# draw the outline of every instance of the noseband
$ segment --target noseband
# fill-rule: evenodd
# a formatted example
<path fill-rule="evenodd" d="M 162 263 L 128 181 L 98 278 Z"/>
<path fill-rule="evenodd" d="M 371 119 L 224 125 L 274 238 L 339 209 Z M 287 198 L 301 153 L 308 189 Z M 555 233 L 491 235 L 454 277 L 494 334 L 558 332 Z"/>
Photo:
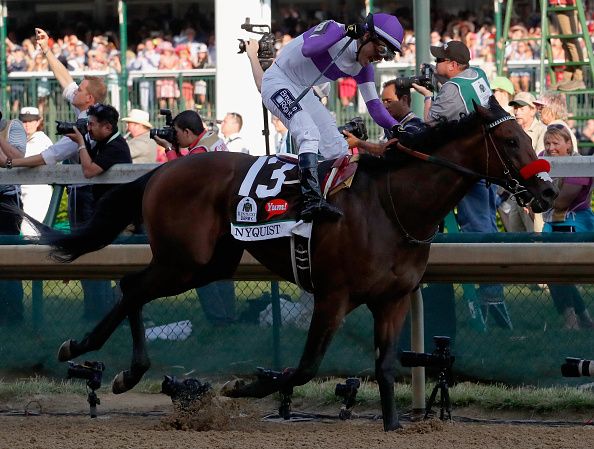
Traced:
<path fill-rule="evenodd" d="M 467 176 L 485 179 L 488 184 L 497 184 L 509 191 L 515 197 L 521 206 L 528 204 L 527 197 L 528 192 L 520 183 L 517 178 L 527 179 L 536 176 L 544 180 L 552 181 L 548 173 L 550 169 L 550 163 L 543 159 L 538 159 L 519 169 L 515 167 L 507 153 L 499 149 L 495 143 L 491 131 L 504 122 L 516 119 L 510 115 L 505 115 L 488 124 L 483 125 L 483 132 L 486 154 L 486 174 L 482 174 L 462 166 L 447 159 L 413 150 L 403 145 L 398 141 L 394 142 L 397 150 L 412 157 L 449 168 Z M 397 225 L 400 229 L 404 237 L 409 243 L 418 244 L 426 244 L 431 242 L 438 232 L 439 228 L 428 238 L 421 240 L 414 238 L 403 226 L 399 220 L 391 193 L 390 182 L 390 176 L 388 176 L 388 191 Z M 490 151 L 490 145 L 503 166 L 503 177 L 490 176 L 488 172 Z"/>
<path fill-rule="evenodd" d="M 506 152 L 500 150 L 495 143 L 492 135 L 490 131 L 502 123 L 509 120 L 516 120 L 512 115 L 506 115 L 484 126 L 483 130 L 487 159 L 486 165 L 487 169 L 486 175 L 478 175 L 484 178 L 487 182 L 499 185 L 506 189 L 517 199 L 521 207 L 527 205 L 525 195 L 527 191 L 520 183 L 517 179 L 519 178 L 527 180 L 534 176 L 537 176 L 548 181 L 552 181 L 548 174 L 550 171 L 550 163 L 543 159 L 538 159 L 519 169 L 514 166 L 509 156 Z M 503 168 L 503 177 L 492 177 L 488 175 L 489 142 L 499 159 Z M 489 140 L 487 141 L 487 135 Z"/>

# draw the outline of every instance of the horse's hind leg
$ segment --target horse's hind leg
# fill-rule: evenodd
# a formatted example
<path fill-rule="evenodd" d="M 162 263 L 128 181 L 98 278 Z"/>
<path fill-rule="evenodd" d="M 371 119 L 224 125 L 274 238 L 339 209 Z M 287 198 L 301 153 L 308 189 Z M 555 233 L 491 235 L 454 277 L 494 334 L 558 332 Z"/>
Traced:
<path fill-rule="evenodd" d="M 409 295 L 399 299 L 368 305 L 374 316 L 374 337 L 376 354 L 375 369 L 376 379 L 380 393 L 384 430 L 388 431 L 401 428 L 397 414 L 394 398 L 395 364 L 395 346 L 410 305 Z"/>

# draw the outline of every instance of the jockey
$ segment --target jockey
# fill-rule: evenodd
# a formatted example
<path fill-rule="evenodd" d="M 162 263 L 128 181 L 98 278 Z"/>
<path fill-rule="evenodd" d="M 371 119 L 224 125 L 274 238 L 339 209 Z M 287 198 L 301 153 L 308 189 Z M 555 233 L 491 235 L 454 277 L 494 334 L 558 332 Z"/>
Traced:
<path fill-rule="evenodd" d="M 396 51 L 400 52 L 403 35 L 403 29 L 396 17 L 388 14 L 369 14 L 364 23 L 346 26 L 331 20 L 323 22 L 294 39 L 285 46 L 277 59 L 264 73 L 261 89 L 263 101 L 267 108 L 284 123 L 295 140 L 299 151 L 299 171 L 304 204 L 301 217 L 304 221 L 311 221 L 313 217 L 334 220 L 343 215 L 340 210 L 326 202 L 321 195 L 317 169 L 319 151 L 325 159 L 337 158 L 348 153 L 348 144 L 337 128 L 335 119 L 315 96 L 312 87 L 343 77 L 354 77 L 370 114 L 378 125 L 389 129 L 399 123 L 388 114 L 378 97 L 371 63 L 383 60 L 393 60 Z M 304 91 L 304 95 L 297 103 L 296 101 Z"/>
<path fill-rule="evenodd" d="M 155 135 L 153 138 L 159 145 L 165 148 L 166 155 L 168 160 L 172 160 L 190 154 L 196 154 L 215 151 L 228 151 L 227 147 L 222 139 L 219 138 L 217 133 L 205 129 L 202 120 L 197 112 L 191 110 L 187 110 L 178 114 L 173 120 L 173 127 L 175 131 L 175 137 L 174 142 L 170 142 L 162 138 Z"/>

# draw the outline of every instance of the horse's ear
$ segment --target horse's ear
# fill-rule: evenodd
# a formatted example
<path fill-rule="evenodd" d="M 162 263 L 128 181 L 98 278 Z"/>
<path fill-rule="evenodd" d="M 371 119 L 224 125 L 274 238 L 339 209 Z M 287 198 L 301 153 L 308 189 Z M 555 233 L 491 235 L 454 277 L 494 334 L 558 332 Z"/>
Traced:
<path fill-rule="evenodd" d="M 478 115 L 482 117 L 483 118 L 489 118 L 491 115 L 490 109 L 486 108 L 482 106 L 473 99 L 472 100 L 474 108 Z M 489 104 L 490 106 L 490 101 Z"/>

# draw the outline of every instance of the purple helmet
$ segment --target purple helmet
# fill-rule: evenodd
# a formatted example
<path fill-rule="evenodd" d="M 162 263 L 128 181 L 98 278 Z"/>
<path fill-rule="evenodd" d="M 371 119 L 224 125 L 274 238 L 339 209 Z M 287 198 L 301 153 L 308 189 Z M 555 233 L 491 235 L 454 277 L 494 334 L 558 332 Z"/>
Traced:
<path fill-rule="evenodd" d="M 401 53 L 401 45 L 403 38 L 404 32 L 403 28 L 397 18 L 393 15 L 382 13 L 376 13 L 374 14 L 369 14 L 366 19 L 367 30 L 373 35 L 380 39 L 390 47 L 392 51 L 397 51 Z"/>

